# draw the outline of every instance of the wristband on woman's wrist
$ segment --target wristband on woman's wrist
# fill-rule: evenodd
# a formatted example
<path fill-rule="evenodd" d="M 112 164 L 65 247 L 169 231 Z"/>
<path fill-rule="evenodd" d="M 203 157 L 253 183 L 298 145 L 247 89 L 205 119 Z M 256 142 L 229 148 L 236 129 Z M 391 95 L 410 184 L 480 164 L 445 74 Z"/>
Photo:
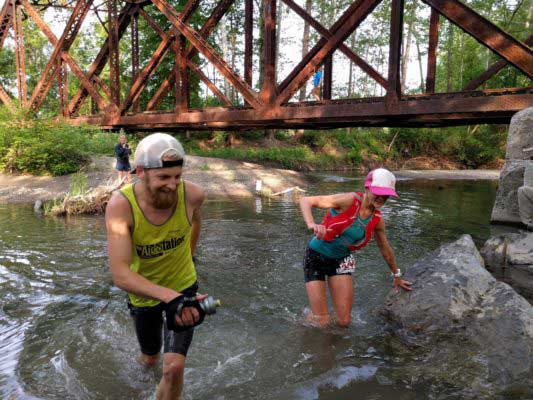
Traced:
<path fill-rule="evenodd" d="M 402 274 L 400 269 L 398 268 L 396 272 L 391 272 L 391 276 L 395 279 L 397 278 L 401 278 Z"/>

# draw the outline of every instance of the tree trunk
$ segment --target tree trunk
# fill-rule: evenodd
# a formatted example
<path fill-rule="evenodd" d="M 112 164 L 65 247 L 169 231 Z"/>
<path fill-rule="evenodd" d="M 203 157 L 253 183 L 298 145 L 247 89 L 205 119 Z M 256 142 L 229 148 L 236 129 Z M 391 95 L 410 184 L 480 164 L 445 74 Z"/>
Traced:
<path fill-rule="evenodd" d="M 350 58 L 349 70 L 348 91 L 347 95 L 349 99 L 352 95 L 353 85 L 353 62 Z M 355 41 L 355 32 L 354 32 L 351 37 L 350 44 L 350 49 L 354 51 Z"/>
<path fill-rule="evenodd" d="M 229 131 L 226 137 L 225 142 L 225 147 L 233 147 L 235 139 L 235 131 Z"/>
<path fill-rule="evenodd" d="M 409 56 L 411 44 L 416 12 L 416 3 L 413 7 L 415 8 L 409 12 L 406 16 L 407 30 L 407 34 L 405 40 L 404 46 L 403 47 L 403 51 L 401 63 L 401 87 L 405 89 L 406 88 L 407 68 L 409 61 Z"/>
<path fill-rule="evenodd" d="M 236 57 L 237 53 L 236 44 L 236 36 L 234 32 L 233 31 L 230 37 L 231 49 L 231 65 L 233 70 L 235 71 L 236 69 Z M 237 97 L 237 93 L 234 86 L 232 84 L 231 89 L 231 99 L 234 104 L 238 104 Z"/>
<path fill-rule="evenodd" d="M 264 2 L 265 1 L 261 0 L 259 8 L 259 19 L 258 23 L 259 27 L 259 36 L 257 41 L 258 45 L 258 53 L 259 65 L 258 88 L 262 88 L 263 84 L 264 76 L 264 56 L 263 52 L 264 34 Z"/>
<path fill-rule="evenodd" d="M 453 51 L 454 31 L 452 22 L 448 22 L 448 27 L 447 50 L 447 92 L 451 92 L 453 90 L 452 81 L 453 73 L 452 75 Z"/>
<path fill-rule="evenodd" d="M 415 41 L 417 52 L 418 63 L 419 67 L 420 79 L 420 89 L 421 93 L 425 93 L 425 89 L 424 85 L 425 81 L 423 71 L 422 60 L 422 56 L 418 39 L 417 35 L 415 35 Z"/>
<path fill-rule="evenodd" d="M 277 17 L 276 26 L 276 69 L 275 67 L 276 75 L 276 81 L 277 83 L 278 69 L 280 65 L 280 54 L 279 50 L 280 48 L 281 28 L 281 24 L 283 12 L 283 7 L 284 3 L 280 0 L 278 0 L 277 10 L 276 19 Z"/>
<path fill-rule="evenodd" d="M 222 54 L 222 57 L 227 63 L 228 59 L 228 47 L 227 34 L 226 23 L 224 19 L 222 19 L 219 24 L 220 28 L 220 32 L 221 42 L 220 42 Z M 229 83 L 225 78 L 224 81 L 224 94 L 229 97 L 231 98 L 230 87 Z"/>
<path fill-rule="evenodd" d="M 464 65 L 464 34 L 460 36 L 460 68 L 459 87 L 461 88 L 463 87 Z"/>
<path fill-rule="evenodd" d="M 305 21 L 304 26 L 302 41 L 302 59 L 306 55 L 309 49 L 309 32 L 310 28 L 308 23 Z M 305 101 L 306 95 L 306 85 L 303 85 L 300 91 L 299 101 Z M 311 14 L 312 8 L 312 0 L 306 0 L 305 7 L 307 13 Z"/>

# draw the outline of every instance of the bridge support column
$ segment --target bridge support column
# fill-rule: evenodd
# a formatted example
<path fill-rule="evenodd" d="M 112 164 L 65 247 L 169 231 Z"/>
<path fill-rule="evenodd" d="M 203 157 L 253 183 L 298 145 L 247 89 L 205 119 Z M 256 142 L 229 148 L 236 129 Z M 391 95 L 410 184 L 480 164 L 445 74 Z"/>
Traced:
<path fill-rule="evenodd" d="M 511 120 L 507 145 L 505 164 L 500 174 L 499 185 L 491 218 L 491 222 L 517 224 L 524 225 L 533 230 L 533 106 L 516 113 Z"/>

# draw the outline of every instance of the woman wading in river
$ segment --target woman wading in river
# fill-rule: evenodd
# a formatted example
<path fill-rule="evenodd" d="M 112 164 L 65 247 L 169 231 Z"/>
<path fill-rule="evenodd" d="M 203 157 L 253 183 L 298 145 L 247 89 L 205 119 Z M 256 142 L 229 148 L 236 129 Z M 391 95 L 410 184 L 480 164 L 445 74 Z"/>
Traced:
<path fill-rule="evenodd" d="M 351 313 L 354 292 L 351 274 L 355 269 L 355 259 L 353 253 L 366 245 L 374 234 L 381 253 L 392 273 L 394 288 L 410 291 L 410 282 L 401 279 L 401 271 L 397 266 L 393 251 L 386 237 L 385 226 L 380 210 L 390 196 L 398 197 L 395 188 L 396 179 L 391 172 L 383 168 L 370 171 L 365 180 L 365 192 L 354 192 L 320 196 L 304 197 L 299 201 L 304 220 L 314 235 L 309 244 L 304 257 L 304 272 L 306 289 L 311 309 L 310 322 L 322 327 L 327 326 L 330 322 L 326 293 L 326 278 L 330 292 L 338 326 L 347 328 L 351 321 Z M 316 225 L 312 213 L 312 208 L 328 209 L 321 223 Z"/>

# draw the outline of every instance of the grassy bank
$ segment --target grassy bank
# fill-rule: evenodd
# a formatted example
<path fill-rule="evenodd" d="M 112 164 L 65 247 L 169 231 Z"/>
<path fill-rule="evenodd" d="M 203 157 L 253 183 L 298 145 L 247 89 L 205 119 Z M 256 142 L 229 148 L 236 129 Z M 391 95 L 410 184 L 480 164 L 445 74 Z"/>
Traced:
<path fill-rule="evenodd" d="M 300 170 L 325 169 L 333 170 L 354 169 L 365 169 L 383 165 L 393 168 L 430 169 L 463 169 L 496 167 L 505 154 L 505 146 L 507 135 L 507 126 L 473 126 L 432 129 L 378 128 L 351 128 L 332 130 L 291 130 L 232 132 L 195 132 L 190 134 L 190 139 L 180 136 L 188 153 L 202 156 L 235 159 Z"/>

